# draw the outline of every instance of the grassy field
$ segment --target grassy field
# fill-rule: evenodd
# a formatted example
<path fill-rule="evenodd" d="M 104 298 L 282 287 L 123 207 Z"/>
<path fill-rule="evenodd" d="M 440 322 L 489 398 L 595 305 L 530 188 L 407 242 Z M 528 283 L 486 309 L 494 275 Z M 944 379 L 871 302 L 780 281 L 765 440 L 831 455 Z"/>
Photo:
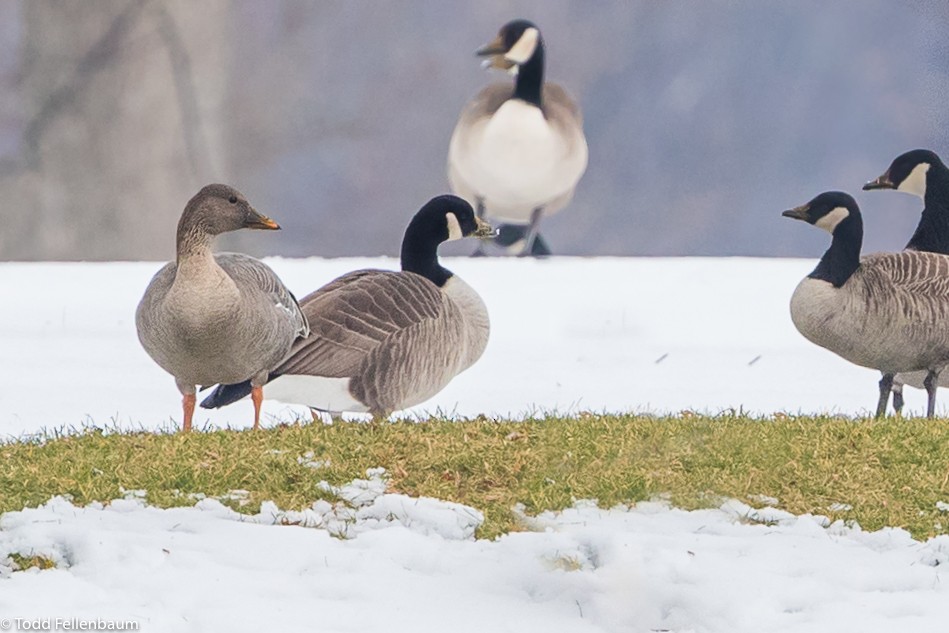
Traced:
<path fill-rule="evenodd" d="M 843 418 L 779 416 L 764 418 L 724 415 L 711 417 L 687 414 L 670 417 L 585 414 L 573 417 L 549 417 L 521 422 L 431 420 L 373 425 L 353 423 L 290 425 L 259 431 L 223 431 L 171 434 L 94 432 L 30 442 L 10 442 L 0 446 L 0 512 L 35 506 L 58 494 L 70 494 L 77 504 L 121 498 L 124 490 L 146 490 L 148 503 L 164 507 L 194 504 L 192 493 L 225 497 L 232 490 L 248 490 L 245 504 L 234 509 L 256 513 L 261 501 L 272 500 L 283 510 L 298 510 L 331 495 L 317 487 L 321 479 L 338 486 L 365 475 L 367 468 L 386 467 L 393 491 L 460 502 L 481 509 L 486 519 L 478 535 L 489 538 L 519 528 L 513 506 L 523 503 L 528 513 L 567 508 L 577 499 L 596 499 L 602 507 L 665 496 L 675 505 L 686 509 L 717 506 L 725 496 L 752 503 L 759 494 L 779 500 L 778 507 L 797 514 L 812 513 L 857 522 L 867 530 L 899 525 L 920 539 L 949 531 L 949 514 L 938 510 L 936 502 L 949 501 L 949 420 L 856 420 Z M 326 461 L 321 468 L 306 467 L 300 461 Z"/>

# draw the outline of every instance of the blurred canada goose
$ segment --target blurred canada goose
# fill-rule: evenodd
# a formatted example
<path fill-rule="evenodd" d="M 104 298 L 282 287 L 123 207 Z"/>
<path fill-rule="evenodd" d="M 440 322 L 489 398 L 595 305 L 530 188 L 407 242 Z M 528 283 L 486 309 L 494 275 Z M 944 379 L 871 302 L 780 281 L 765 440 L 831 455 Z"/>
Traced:
<path fill-rule="evenodd" d="M 476 55 L 488 57 L 484 66 L 506 70 L 515 75 L 514 84 L 496 83 L 485 88 L 466 105 L 456 125 L 450 143 L 448 162 L 448 176 L 452 190 L 477 206 L 477 216 L 504 223 L 526 226 L 521 255 L 550 253 L 537 234 L 541 216 L 553 214 L 568 204 L 587 165 L 588 152 L 579 107 L 559 85 L 544 82 L 544 42 L 537 25 L 525 20 L 515 20 L 504 24 L 495 40 L 478 50 Z M 476 254 L 484 254 L 480 247 Z"/>
<path fill-rule="evenodd" d="M 490 237 L 494 230 L 477 216 L 466 200 L 447 194 L 432 199 L 418 211 L 406 229 L 401 248 L 401 271 L 359 270 L 343 275 L 302 299 L 301 306 L 314 332 L 308 339 L 296 342 L 290 356 L 271 373 L 268 395 L 282 401 L 307 405 L 312 409 L 337 414 L 344 412 L 370 412 L 377 419 L 420 403 L 437 394 L 453 377 L 470 366 L 483 354 L 489 335 L 488 311 L 476 291 L 438 262 L 437 249 L 440 243 L 469 236 Z M 251 383 L 220 385 L 201 405 L 206 408 L 217 408 L 248 395 Z"/>
<path fill-rule="evenodd" d="M 905 249 L 945 254 L 949 255 L 949 171 L 938 155 L 929 150 L 917 149 L 906 152 L 895 158 L 887 170 L 879 177 L 865 184 L 863 190 L 891 189 L 918 196 L 924 200 L 924 206 L 920 221 Z M 906 374 L 896 374 L 893 384 L 893 404 L 896 414 L 900 415 L 904 403 L 903 392 L 904 383 L 919 389 L 924 388 L 925 372 L 914 372 Z M 943 375 L 939 382 L 940 387 L 949 387 L 949 375 Z"/>
<path fill-rule="evenodd" d="M 213 184 L 205 187 L 189 201 L 178 223 L 176 261 L 166 264 L 151 280 L 137 308 L 136 323 L 139 340 L 154 361 L 173 376 L 183 397 L 183 431 L 191 430 L 196 386 L 248 380 L 252 387 L 255 410 L 254 429 L 259 426 L 261 389 L 271 370 L 286 357 L 295 339 L 308 336 L 308 324 L 294 297 L 267 265 L 249 256 L 233 253 L 212 254 L 212 239 L 219 234 L 244 228 L 277 230 L 279 226 L 271 219 L 258 213 L 238 191 L 225 185 Z"/>
<path fill-rule="evenodd" d="M 797 329 L 809 340 L 860 366 L 877 369 L 883 373 L 876 416 L 883 417 L 894 375 L 899 372 L 926 370 L 924 383 L 929 397 L 927 416 L 932 417 L 935 409 L 936 383 L 940 371 L 949 361 L 949 257 L 939 254 L 911 251 L 870 255 L 860 259 L 863 231 L 862 220 L 857 204 L 850 195 L 839 192 L 826 192 L 804 205 L 784 212 L 784 216 L 806 221 L 831 233 L 832 243 L 813 272 L 799 283 L 790 301 L 791 318 Z"/>

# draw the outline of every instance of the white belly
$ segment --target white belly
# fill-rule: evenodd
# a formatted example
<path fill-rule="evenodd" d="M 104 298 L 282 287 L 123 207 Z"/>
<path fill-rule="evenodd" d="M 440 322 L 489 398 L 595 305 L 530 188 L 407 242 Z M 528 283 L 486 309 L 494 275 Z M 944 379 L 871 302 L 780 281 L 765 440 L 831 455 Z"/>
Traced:
<path fill-rule="evenodd" d="M 304 375 L 288 375 L 281 376 L 267 384 L 264 389 L 266 397 L 291 404 L 301 404 L 312 408 L 335 413 L 342 412 L 367 412 L 368 408 L 362 403 L 355 399 L 349 391 L 350 378 L 333 378 Z"/>

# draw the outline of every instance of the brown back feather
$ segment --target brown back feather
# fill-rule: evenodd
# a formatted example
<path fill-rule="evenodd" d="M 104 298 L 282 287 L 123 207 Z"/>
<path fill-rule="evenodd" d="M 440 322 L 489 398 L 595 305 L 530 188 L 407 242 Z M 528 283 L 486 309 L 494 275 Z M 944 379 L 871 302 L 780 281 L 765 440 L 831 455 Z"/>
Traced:
<path fill-rule="evenodd" d="M 444 306 L 440 290 L 429 280 L 413 273 L 378 270 L 360 270 L 340 277 L 302 299 L 300 305 L 310 324 L 311 334 L 309 338 L 297 342 L 288 358 L 277 368 L 276 373 L 304 374 L 331 377 L 345 377 L 354 375 L 362 362 L 381 345 L 400 332 L 423 321 L 438 318 Z"/>

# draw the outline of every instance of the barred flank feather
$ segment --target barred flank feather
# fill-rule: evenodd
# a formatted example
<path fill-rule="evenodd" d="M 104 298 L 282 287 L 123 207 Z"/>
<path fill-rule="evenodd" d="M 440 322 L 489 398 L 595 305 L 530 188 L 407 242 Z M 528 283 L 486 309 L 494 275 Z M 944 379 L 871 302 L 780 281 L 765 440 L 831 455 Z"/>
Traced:
<path fill-rule="evenodd" d="M 791 300 L 791 315 L 796 326 L 805 337 L 856 364 L 890 373 L 913 371 L 941 367 L 949 360 L 949 256 L 923 252 L 905 251 L 897 253 L 875 254 L 862 258 L 859 267 L 841 288 L 835 289 L 823 281 L 807 278 L 800 283 Z"/>

